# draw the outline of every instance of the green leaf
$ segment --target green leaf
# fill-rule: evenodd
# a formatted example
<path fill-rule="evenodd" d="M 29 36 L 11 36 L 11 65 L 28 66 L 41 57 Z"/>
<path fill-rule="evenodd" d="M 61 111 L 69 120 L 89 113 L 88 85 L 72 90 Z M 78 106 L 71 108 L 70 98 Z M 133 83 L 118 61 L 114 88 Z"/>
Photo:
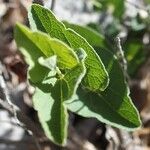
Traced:
<path fill-rule="evenodd" d="M 140 127 L 141 123 L 140 120 L 139 115 L 131 100 L 129 96 L 129 90 L 124 79 L 124 76 L 122 70 L 119 65 L 118 62 L 112 54 L 106 50 L 102 51 L 98 51 L 98 52 L 101 56 L 110 77 L 110 83 L 108 87 L 105 91 L 100 93 L 101 94 L 90 92 L 91 91 L 86 91 L 81 88 L 78 91 L 77 95 L 75 96 L 73 101 L 69 103 L 69 102 L 66 103 L 68 108 L 69 109 L 74 112 L 82 116 L 87 117 L 94 117 L 103 122 L 119 128 L 127 129 L 128 130 L 132 130 L 136 128 Z"/>
<path fill-rule="evenodd" d="M 20 25 L 19 25 L 15 27 L 15 31 L 14 36 L 15 36 L 15 40 L 19 49 L 25 57 L 25 59 L 29 66 L 28 70 L 28 75 L 29 79 L 33 78 L 32 82 L 37 82 L 43 80 L 43 79 L 47 73 L 48 73 L 46 68 L 42 67 L 37 61 L 39 57 L 43 56 L 44 58 L 44 54 L 37 48 L 37 46 L 33 45 L 35 44 L 31 42 L 30 39 L 27 39 L 26 36 L 22 30 L 21 31 Z"/>
<path fill-rule="evenodd" d="M 86 72 L 85 71 L 84 61 L 86 57 L 86 56 L 83 50 L 81 50 L 82 56 L 82 58 L 80 58 L 80 63 L 70 70 L 59 80 L 51 78 L 47 80 L 45 80 L 43 84 L 48 85 L 46 86 L 41 86 L 41 84 L 36 84 L 37 87 L 33 99 L 34 108 L 38 111 L 38 115 L 43 128 L 48 138 L 52 140 L 55 143 L 61 145 L 65 145 L 67 136 L 68 119 L 68 115 L 66 110 L 66 106 L 64 105 L 64 101 L 69 100 L 71 99 L 74 94 L 75 94 L 79 84 L 84 76 Z M 52 78 L 53 74 L 51 74 L 50 73 L 49 77 L 51 76 Z"/>
<path fill-rule="evenodd" d="M 57 20 L 53 13 L 47 9 L 39 5 L 33 4 L 29 12 L 29 20 L 31 28 L 36 31 L 36 30 L 40 30 L 47 33 L 52 37 L 56 38 L 63 41 L 64 42 L 74 49 L 76 52 L 80 48 L 84 49 L 87 55 L 87 57 L 85 61 L 85 65 L 87 69 L 87 73 L 83 81 L 83 85 L 87 88 L 93 91 L 97 91 L 99 90 L 104 91 L 108 84 L 108 76 L 104 66 L 101 60 L 94 50 L 88 43 L 85 39 L 78 34 L 72 30 L 68 28 L 67 30 L 64 24 Z"/>
<path fill-rule="evenodd" d="M 41 57 L 45 57 L 46 58 L 56 55 L 58 59 L 57 58 L 58 67 L 61 69 L 70 69 L 74 67 L 78 64 L 79 60 L 78 60 L 77 56 L 74 51 L 65 44 L 57 39 L 54 39 L 41 32 L 33 32 L 24 26 L 20 24 L 17 24 L 15 28 L 15 39 L 18 46 L 22 53 L 25 55 L 26 61 L 29 65 L 29 78 L 30 78 L 32 82 L 40 82 L 48 72 L 47 73 L 47 69 L 43 67 L 38 63 L 38 59 Z"/>
<path fill-rule="evenodd" d="M 65 95 L 64 94 L 68 91 L 66 91 L 68 87 L 67 88 L 67 84 L 63 79 L 57 81 L 54 86 L 50 92 L 51 93 L 46 93 L 46 92 L 41 90 L 38 88 L 36 88 L 36 91 L 33 97 L 34 108 L 38 111 L 38 116 L 42 125 L 43 128 L 48 138 L 49 138 L 54 142 L 57 144 L 62 145 L 64 145 L 66 142 L 67 136 L 68 120 L 68 116 L 66 108 L 64 104 L 63 103 Z"/>
<path fill-rule="evenodd" d="M 84 50 L 83 49 L 79 49 L 81 50 L 77 52 L 79 52 L 78 54 L 79 60 L 80 58 L 80 63 L 65 74 L 64 77 L 63 77 L 66 82 L 67 82 L 68 86 L 68 95 L 66 99 L 69 100 L 67 99 L 72 99 L 72 97 L 76 92 L 78 87 L 86 73 L 86 68 L 84 62 L 87 55 L 86 54 Z"/>
<path fill-rule="evenodd" d="M 82 36 L 82 37 L 86 39 L 89 44 L 95 49 L 98 47 L 100 49 L 110 49 L 111 46 L 109 45 L 108 41 L 107 41 L 102 33 L 99 33 L 102 31 L 97 31 L 94 29 L 88 26 L 83 26 L 76 24 L 69 23 L 65 21 L 63 22 L 65 25 L 65 26 L 72 29 Z"/>
<path fill-rule="evenodd" d="M 55 55 L 52 56 L 44 59 L 43 57 L 40 57 L 38 60 L 41 65 L 50 69 L 51 70 L 55 70 L 57 66 L 57 56 Z"/>
<path fill-rule="evenodd" d="M 106 46 L 105 39 L 103 35 L 99 33 L 98 33 L 94 30 L 92 28 L 79 25 L 70 23 L 65 21 L 63 22 L 67 28 L 71 28 L 72 29 L 78 33 L 87 40 L 89 44 L 90 44 L 94 47 L 103 47 L 105 48 Z"/>

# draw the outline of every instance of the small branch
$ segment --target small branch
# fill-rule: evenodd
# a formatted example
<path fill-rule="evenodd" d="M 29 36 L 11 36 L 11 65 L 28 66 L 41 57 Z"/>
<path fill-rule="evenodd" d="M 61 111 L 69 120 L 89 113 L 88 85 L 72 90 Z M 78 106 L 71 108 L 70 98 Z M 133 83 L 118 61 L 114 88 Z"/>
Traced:
<path fill-rule="evenodd" d="M 121 45 L 121 41 L 119 37 L 116 37 L 115 42 L 116 40 L 116 45 L 118 49 L 118 50 L 116 54 L 122 68 L 124 73 L 124 75 L 128 80 L 129 78 L 127 71 L 127 60 L 125 59 L 124 52 Z"/>
<path fill-rule="evenodd" d="M 55 4 L 55 0 L 51 0 L 51 9 L 50 7 L 51 11 L 54 11 Z"/>
<path fill-rule="evenodd" d="M 0 84 L 1 92 L 3 95 L 2 99 L 3 97 L 5 101 L 7 101 L 8 104 L 12 107 L 15 120 L 18 125 L 21 124 L 18 119 L 16 115 L 16 112 L 14 107 L 15 107 L 13 103 L 11 102 L 8 90 L 7 91 L 7 87 L 3 77 L 2 72 L 0 72 Z M 0 64 L 0 65 L 2 69 L 2 64 Z"/>

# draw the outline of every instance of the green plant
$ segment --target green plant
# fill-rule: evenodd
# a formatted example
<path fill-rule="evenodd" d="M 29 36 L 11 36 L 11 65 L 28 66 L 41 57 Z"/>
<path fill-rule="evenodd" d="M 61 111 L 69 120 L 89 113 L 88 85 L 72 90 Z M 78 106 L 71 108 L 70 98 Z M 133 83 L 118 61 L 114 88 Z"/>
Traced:
<path fill-rule="evenodd" d="M 103 35 L 100 35 L 91 29 L 67 23 L 63 24 L 62 22 L 58 21 L 52 12 L 37 4 L 33 4 L 29 11 L 29 19 L 31 30 L 21 24 L 17 24 L 15 28 L 15 40 L 20 50 L 25 57 L 25 59 L 29 66 L 28 71 L 28 78 L 30 82 L 36 89 L 33 98 L 33 104 L 38 113 L 39 119 L 47 137 L 57 144 L 62 145 L 66 143 L 67 136 L 68 118 L 67 109 L 84 117 L 94 117 L 103 122 L 112 125 L 112 126 L 129 130 L 133 130 L 141 126 L 139 115 L 129 96 L 129 90 L 124 78 L 123 72 L 119 64 L 117 59 L 113 53 L 109 51 Z"/>

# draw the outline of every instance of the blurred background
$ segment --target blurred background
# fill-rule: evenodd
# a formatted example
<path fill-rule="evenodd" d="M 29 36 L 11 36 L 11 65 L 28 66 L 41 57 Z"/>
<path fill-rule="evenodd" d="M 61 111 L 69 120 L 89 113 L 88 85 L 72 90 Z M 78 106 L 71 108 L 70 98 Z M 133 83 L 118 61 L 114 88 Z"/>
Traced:
<path fill-rule="evenodd" d="M 128 62 L 127 67 L 127 73 L 129 77 L 129 84 L 133 101 L 140 113 L 143 125 L 140 129 L 130 133 L 124 130 L 120 130 L 99 122 L 95 119 L 89 119 L 80 117 L 74 114 L 70 113 L 70 118 L 69 135 L 67 145 L 65 148 L 58 147 L 49 141 L 46 137 L 38 135 L 34 137 L 25 129 L 17 125 L 14 116 L 9 113 L 0 105 L 0 150 L 57 150 L 61 149 L 68 150 L 150 150 L 150 0 L 75 0 L 77 1 L 69 0 L 35 0 L 34 2 L 45 6 L 52 10 L 59 19 L 91 27 L 99 33 L 104 35 L 112 47 L 116 47 L 115 39 L 118 35 L 121 40 L 122 49 L 124 50 L 125 58 Z M 4 79 L 6 87 L 2 87 L 2 82 L 0 79 L 0 99 L 4 98 L 3 90 L 7 90 L 10 95 L 12 102 L 18 106 L 21 110 L 34 124 L 38 129 L 39 133 L 43 131 L 42 130 L 38 121 L 37 114 L 32 107 L 32 96 L 34 89 L 30 86 L 26 80 L 26 76 L 27 66 L 24 61 L 23 56 L 18 51 L 13 36 L 13 32 L 16 22 L 20 22 L 24 24 L 28 25 L 27 12 L 28 7 L 33 3 L 32 0 L 0 0 L 0 74 Z"/>

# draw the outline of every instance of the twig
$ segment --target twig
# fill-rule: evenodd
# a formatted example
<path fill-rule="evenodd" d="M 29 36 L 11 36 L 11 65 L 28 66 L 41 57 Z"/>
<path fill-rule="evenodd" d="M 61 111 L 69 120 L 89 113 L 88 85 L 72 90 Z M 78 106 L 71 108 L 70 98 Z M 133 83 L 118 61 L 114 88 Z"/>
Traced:
<path fill-rule="evenodd" d="M 20 121 L 19 123 L 18 117 L 17 119 L 15 108 L 13 107 L 15 107 L 13 103 L 11 102 L 8 90 L 7 91 L 7 87 L 3 78 L 2 73 L 1 71 L 0 74 L 0 84 L 1 90 L 3 94 L 3 99 L 4 97 L 5 101 L 7 101 L 8 104 L 12 107 L 15 120 L 18 125 L 22 124 L 21 123 Z M 1 63 L 0 65 L 2 66 Z"/>
<path fill-rule="evenodd" d="M 50 7 L 51 11 L 54 11 L 55 4 L 55 0 L 51 0 L 51 9 Z"/>
<path fill-rule="evenodd" d="M 13 114 L 15 119 L 16 124 L 19 126 L 23 127 L 23 124 L 18 120 L 17 115 L 17 108 L 18 110 L 17 106 L 14 105 L 11 101 L 8 90 L 7 91 L 7 87 L 2 74 L 2 70 L 0 73 L 0 82 L 1 92 L 3 93 L 3 97 L 1 98 L 5 98 L 4 99 L 9 105 L 12 109 L 13 110 Z M 2 65 L 3 64 L 0 64 L 1 68 L 3 68 Z M 29 130 L 28 132 L 30 133 Z"/>
<path fill-rule="evenodd" d="M 121 66 L 123 70 L 124 75 L 129 81 L 129 77 L 127 71 L 127 60 L 125 59 L 124 52 L 121 45 L 121 41 L 119 37 L 116 37 L 115 42 L 116 40 L 116 45 L 118 50 L 116 54 Z"/>

